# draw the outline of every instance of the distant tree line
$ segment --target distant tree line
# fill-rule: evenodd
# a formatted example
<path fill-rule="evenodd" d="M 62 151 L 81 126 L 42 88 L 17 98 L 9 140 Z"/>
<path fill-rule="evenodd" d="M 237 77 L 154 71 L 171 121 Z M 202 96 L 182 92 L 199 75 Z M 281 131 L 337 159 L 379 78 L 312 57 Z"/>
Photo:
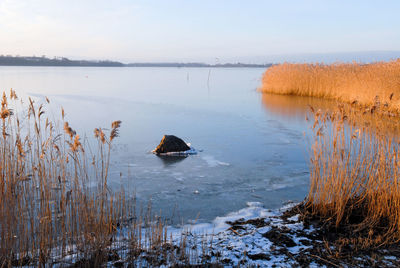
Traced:
<path fill-rule="evenodd" d="M 67 58 L 63 57 L 50 59 L 44 56 L 39 57 L 35 56 L 29 57 L 25 57 L 6 55 L 0 55 L 0 66 L 70 66 L 93 67 L 162 67 L 205 67 L 228 68 L 242 67 L 253 68 L 264 68 L 269 67 L 273 64 L 254 64 L 236 63 L 216 64 L 194 63 L 162 63 L 164 62 L 156 63 L 134 63 L 124 64 L 120 62 L 114 61 L 98 61 L 76 60 L 71 60 Z"/>
<path fill-rule="evenodd" d="M 8 56 L 0 55 L 0 65 L 5 66 L 72 66 L 93 67 L 97 66 L 106 67 L 121 67 L 125 65 L 121 63 L 113 61 L 97 61 L 75 60 L 70 60 L 67 58 L 61 57 L 63 58 L 55 58 L 51 59 L 43 56 L 39 57 L 31 56 L 33 57 L 17 57 L 6 55 Z"/>

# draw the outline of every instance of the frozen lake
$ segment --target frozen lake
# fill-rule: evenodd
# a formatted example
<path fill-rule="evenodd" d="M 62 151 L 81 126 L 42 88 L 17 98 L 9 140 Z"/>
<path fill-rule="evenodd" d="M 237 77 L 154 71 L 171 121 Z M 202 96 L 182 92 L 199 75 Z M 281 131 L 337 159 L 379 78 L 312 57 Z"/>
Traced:
<path fill-rule="evenodd" d="M 198 218 L 198 222 L 205 222 L 245 207 L 247 202 L 260 202 L 267 208 L 277 208 L 287 201 L 302 201 L 307 192 L 309 179 L 307 149 L 307 138 L 304 134 L 309 127 L 305 119 L 304 112 L 311 99 L 263 95 L 257 91 L 264 69 L 166 68 L 17 67 L 0 67 L 0 84 L 2 90 L 14 89 L 21 98 L 32 96 L 40 103 L 46 95 L 51 101 L 51 107 L 46 110 L 56 118 L 60 118 L 60 105 L 66 110 L 66 119 L 79 134 L 93 136 L 93 129 L 97 127 L 109 127 L 111 121 L 122 120 L 120 135 L 113 147 L 109 186 L 116 190 L 123 188 L 126 193 L 133 195 L 144 205 L 151 199 L 153 209 L 178 222 Z M 173 134 L 183 139 L 202 152 L 185 158 L 160 158 L 149 152 L 157 146 L 164 134 Z"/>

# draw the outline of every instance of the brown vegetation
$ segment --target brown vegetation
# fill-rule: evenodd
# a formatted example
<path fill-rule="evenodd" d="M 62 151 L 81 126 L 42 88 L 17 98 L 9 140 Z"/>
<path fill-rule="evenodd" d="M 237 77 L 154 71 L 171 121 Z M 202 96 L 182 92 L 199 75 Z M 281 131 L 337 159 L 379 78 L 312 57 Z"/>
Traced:
<path fill-rule="evenodd" d="M 400 112 L 400 59 L 387 62 L 379 62 L 370 64 L 346 63 L 338 63 L 329 65 L 325 64 L 293 64 L 287 63 L 271 66 L 263 75 L 261 91 L 269 93 L 291 95 L 305 96 L 327 98 L 349 103 L 356 103 L 371 110 L 381 107 L 380 111 L 387 113 Z"/>
<path fill-rule="evenodd" d="M 272 94 L 263 94 L 263 102 L 272 112 L 295 114 L 299 112 L 304 115 L 304 106 L 311 108 L 311 122 L 313 134 L 310 152 L 310 190 L 304 202 L 294 208 L 291 213 L 300 213 L 304 224 L 316 226 L 315 233 L 324 245 L 314 242 L 313 250 L 318 249 L 318 254 L 312 254 L 340 263 L 344 261 L 353 264 L 355 256 L 366 255 L 383 257 L 387 254 L 397 256 L 400 239 L 400 147 L 400 122 L 396 119 L 400 112 L 400 60 L 368 64 L 282 64 L 271 67 L 264 73 L 261 91 Z M 298 99 L 280 98 L 274 94 L 331 99 L 338 102 L 337 107 L 326 107 L 325 103 L 320 104 L 308 98 Z M 322 109 L 314 109 L 314 104 Z M 281 104 L 289 106 L 283 109 Z M 328 102 L 328 106 L 335 102 Z"/>
<path fill-rule="evenodd" d="M 94 252 L 104 249 L 108 244 L 125 208 L 123 193 L 113 194 L 106 191 L 107 170 L 109 161 L 109 154 L 105 156 L 104 151 L 110 151 L 112 136 L 99 140 L 99 158 L 94 158 L 92 165 L 97 166 L 99 161 L 106 164 L 102 165 L 100 171 L 90 175 L 84 146 L 78 134 L 69 126 L 68 122 L 64 122 L 64 134 L 58 132 L 56 123 L 50 121 L 46 116 L 43 104 L 37 105 L 30 98 L 28 110 L 21 116 L 13 113 L 9 101 L 13 103 L 15 108 L 19 105 L 15 92 L 11 91 L 9 100 L 3 92 L 1 107 L 1 116 L 2 134 L 0 138 L 0 260 L 1 266 L 10 264 L 17 265 L 31 263 L 46 264 L 56 256 L 61 258 L 69 253 L 73 246 L 82 256 L 86 257 Z M 97 191 L 90 192 L 86 184 L 92 178 L 102 182 Z M 113 124 L 112 132 L 117 132 L 119 125 Z M 64 121 L 64 110 L 62 116 Z"/>
<path fill-rule="evenodd" d="M 387 131 L 383 131 L 384 125 L 375 124 L 373 132 L 369 128 L 371 124 L 363 125 L 359 111 L 352 109 L 347 109 L 341 104 L 336 112 L 329 112 L 313 111 L 314 117 L 313 121 L 314 139 L 311 150 L 310 175 L 310 190 L 303 211 L 305 217 L 309 220 L 317 220 L 332 232 L 342 233 L 336 237 L 339 247 L 350 245 L 355 249 L 361 249 L 376 248 L 395 243 L 400 242 L 400 162 L 399 139 L 398 135 L 388 135 Z M 398 123 L 392 122 L 392 128 L 400 129 Z"/>
<path fill-rule="evenodd" d="M 167 261 L 171 264 L 191 262 L 190 255 L 194 253 L 186 248 L 186 241 L 183 235 L 180 244 L 172 246 L 168 240 L 165 222 L 160 217 L 153 216 L 150 207 L 142 213 L 136 213 L 136 203 L 125 196 L 124 190 L 114 193 L 107 187 L 108 172 L 110 161 L 110 152 L 112 143 L 119 133 L 120 121 L 113 122 L 109 131 L 99 128 L 95 129 L 94 134 L 97 144 L 97 150 L 91 150 L 86 139 L 82 140 L 65 119 L 62 109 L 62 125 L 58 122 L 53 122 L 46 116 L 44 104 L 38 105 L 30 98 L 28 109 L 21 113 L 13 112 L 20 108 L 25 109 L 23 102 L 19 102 L 16 93 L 12 90 L 9 97 L 4 93 L 1 101 L 0 166 L 0 267 L 29 265 L 38 266 L 45 266 L 54 264 L 97 267 L 107 261 L 122 261 L 115 250 L 126 255 L 123 261 L 134 263 L 140 254 L 146 265 L 159 265 Z M 124 230 L 124 237 L 118 236 L 117 231 Z M 97 184 L 97 187 L 89 187 L 89 182 Z"/>

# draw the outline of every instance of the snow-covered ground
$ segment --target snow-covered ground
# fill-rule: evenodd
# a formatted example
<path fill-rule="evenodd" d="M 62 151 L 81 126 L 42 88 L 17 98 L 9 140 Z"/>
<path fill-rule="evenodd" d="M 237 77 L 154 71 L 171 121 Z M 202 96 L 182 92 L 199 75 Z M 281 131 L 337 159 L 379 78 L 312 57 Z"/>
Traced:
<path fill-rule="evenodd" d="M 293 204 L 284 207 L 278 210 L 269 210 L 262 207 L 261 203 L 255 202 L 249 202 L 248 207 L 221 217 L 217 217 L 211 224 L 201 224 L 185 227 L 186 233 L 196 241 L 201 241 L 205 234 L 215 234 L 208 237 L 209 247 L 209 253 L 213 260 L 228 266 L 248 265 L 253 266 L 270 267 L 276 265 L 279 267 L 295 265 L 298 264 L 287 256 L 291 254 L 294 255 L 303 249 L 309 248 L 311 243 L 308 238 L 296 236 L 295 230 L 304 230 L 303 224 L 299 221 L 298 216 L 293 216 L 285 221 L 280 217 L 282 213 L 293 206 Z M 277 238 L 282 241 L 281 246 L 278 246 L 274 238 L 270 238 L 269 234 L 273 234 L 277 228 L 283 228 L 293 231 L 293 234 L 288 234 L 283 238 Z M 312 227 L 305 231 L 309 232 L 313 231 Z"/>
<path fill-rule="evenodd" d="M 265 209 L 259 202 L 249 202 L 247 207 L 224 216 L 215 218 L 211 223 L 189 224 L 182 227 L 167 227 L 167 240 L 161 247 L 149 246 L 149 236 L 148 229 L 142 229 L 142 248 L 132 253 L 132 241 L 126 228 L 119 229 L 117 234 L 112 243 L 107 249 L 108 253 L 104 266 L 111 267 L 126 267 L 130 264 L 136 267 L 168 267 L 176 265 L 182 267 L 189 264 L 198 265 L 218 264 L 227 267 L 235 267 L 240 266 L 253 267 L 367 267 L 374 265 L 389 267 L 395 267 L 399 263 L 397 257 L 392 255 L 395 251 L 381 250 L 379 258 L 362 253 L 354 255 L 351 260 L 331 260 L 324 254 L 326 246 L 325 241 L 321 241 L 318 230 L 311 225 L 305 226 L 298 215 L 287 213 L 295 204 L 289 204 L 280 209 L 274 210 Z M 84 260 L 77 252 L 76 246 L 69 246 L 69 253 L 62 258 L 54 255 L 52 265 L 60 267 L 78 265 Z M 335 252 L 335 248 L 331 246 L 329 251 Z"/>
<path fill-rule="evenodd" d="M 271 210 L 263 208 L 260 202 L 249 202 L 247 207 L 236 212 L 214 219 L 211 223 L 194 224 L 186 225 L 181 228 L 168 226 L 167 230 L 169 239 L 170 249 L 182 248 L 182 241 L 184 241 L 190 263 L 194 264 L 219 263 L 227 267 L 240 265 L 270 267 L 275 265 L 279 267 L 297 265 L 297 262 L 288 256 L 298 254 L 301 250 L 309 248 L 311 243 L 308 238 L 297 236 L 295 230 L 305 230 L 297 215 L 286 220 L 280 217 L 284 211 L 293 206 L 293 203 L 278 210 Z M 125 231 L 121 230 L 117 238 L 110 248 L 118 257 L 108 262 L 106 266 L 120 265 L 124 266 L 133 261 L 129 257 L 129 240 Z M 133 263 L 139 266 L 148 265 L 149 255 L 155 254 L 145 250 L 136 257 Z M 157 260 L 159 265 L 163 265 L 167 267 L 172 264 L 184 264 L 188 259 L 183 260 L 175 259 L 170 263 L 171 259 L 161 259 Z M 57 261 L 58 265 L 72 264 L 77 261 L 77 254 L 72 254 L 62 259 Z M 289 232 L 282 237 L 275 238 L 276 230 L 282 229 L 294 231 Z M 145 230 L 143 230 L 143 239 L 145 239 Z M 315 262 L 310 266 L 318 266 Z M 311 228 L 306 232 L 313 232 Z M 154 266 L 154 255 L 152 261 Z"/>

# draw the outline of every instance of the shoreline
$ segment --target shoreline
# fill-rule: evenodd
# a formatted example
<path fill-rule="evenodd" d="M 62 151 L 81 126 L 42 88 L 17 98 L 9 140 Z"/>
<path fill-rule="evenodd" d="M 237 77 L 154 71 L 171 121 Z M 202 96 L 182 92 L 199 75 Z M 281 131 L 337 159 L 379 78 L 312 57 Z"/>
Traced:
<path fill-rule="evenodd" d="M 399 253 L 396 249 L 379 249 L 372 251 L 364 251 L 353 254 L 352 249 L 347 250 L 348 256 L 335 256 L 337 249 L 328 245 L 318 226 L 304 222 L 298 209 L 302 203 L 291 203 L 279 209 L 270 210 L 265 208 L 259 202 L 249 202 L 247 208 L 216 218 L 212 223 L 188 225 L 181 227 L 168 227 L 169 240 L 160 248 L 138 249 L 132 258 L 133 250 L 126 235 L 125 228 L 120 229 L 112 244 L 107 249 L 107 260 L 102 264 L 108 267 L 122 267 L 126 265 L 142 266 L 181 267 L 188 265 L 195 267 L 205 265 L 213 267 L 238 266 L 243 266 L 279 267 L 283 264 L 294 267 L 327 267 L 356 266 L 361 267 L 380 266 L 400 266 Z M 75 248 L 71 245 L 69 254 L 61 258 L 53 260 L 52 265 L 75 267 L 82 265 L 90 265 L 95 260 L 82 258 L 75 252 Z M 181 258 L 181 250 L 187 251 L 185 257 Z M 142 229 L 143 234 L 147 231 Z"/>
<path fill-rule="evenodd" d="M 51 59 L 44 56 L 40 57 L 32 56 L 34 57 L 22 57 L 4 56 L 0 56 L 0 66 L 15 66 L 38 67 L 114 67 L 175 67 L 180 68 L 184 67 L 191 68 L 267 68 L 272 66 L 272 63 L 261 64 L 243 63 L 239 62 L 233 63 L 222 63 L 210 64 L 199 62 L 139 62 L 123 63 L 118 61 L 102 60 L 73 60 L 63 57 L 59 57 Z"/>

